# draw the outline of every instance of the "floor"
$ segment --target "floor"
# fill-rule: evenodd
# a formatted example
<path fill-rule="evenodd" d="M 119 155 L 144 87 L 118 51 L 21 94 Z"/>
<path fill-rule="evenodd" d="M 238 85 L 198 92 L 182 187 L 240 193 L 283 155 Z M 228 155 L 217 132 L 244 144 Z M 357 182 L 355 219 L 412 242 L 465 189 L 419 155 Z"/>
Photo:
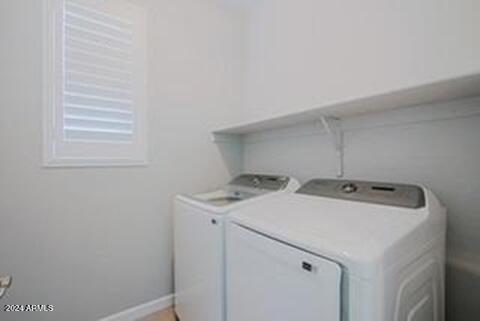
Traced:
<path fill-rule="evenodd" d="M 141 319 L 136 321 L 175 321 L 175 318 L 174 313 L 172 308 L 168 308 L 168 309 L 158 312 L 154 314 Z"/>

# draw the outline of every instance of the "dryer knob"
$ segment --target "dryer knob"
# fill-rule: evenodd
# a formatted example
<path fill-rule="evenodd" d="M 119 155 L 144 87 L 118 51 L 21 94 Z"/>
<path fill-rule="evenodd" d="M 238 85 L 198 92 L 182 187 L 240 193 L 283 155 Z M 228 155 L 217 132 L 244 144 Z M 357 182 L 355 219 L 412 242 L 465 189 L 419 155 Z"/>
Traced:
<path fill-rule="evenodd" d="M 341 186 L 341 190 L 343 193 L 347 193 L 347 194 L 356 192 L 358 190 L 358 186 L 356 184 L 352 183 L 347 183 Z"/>

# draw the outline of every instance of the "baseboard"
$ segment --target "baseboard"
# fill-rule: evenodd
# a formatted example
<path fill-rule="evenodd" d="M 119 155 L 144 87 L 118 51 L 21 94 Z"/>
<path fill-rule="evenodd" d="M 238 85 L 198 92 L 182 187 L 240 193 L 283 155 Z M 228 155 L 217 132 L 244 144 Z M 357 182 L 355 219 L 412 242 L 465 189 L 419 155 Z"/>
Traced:
<path fill-rule="evenodd" d="M 139 319 L 159 311 L 167 308 L 173 305 L 173 294 L 154 300 L 145 303 L 128 309 L 110 316 L 101 319 L 98 321 L 135 321 Z"/>

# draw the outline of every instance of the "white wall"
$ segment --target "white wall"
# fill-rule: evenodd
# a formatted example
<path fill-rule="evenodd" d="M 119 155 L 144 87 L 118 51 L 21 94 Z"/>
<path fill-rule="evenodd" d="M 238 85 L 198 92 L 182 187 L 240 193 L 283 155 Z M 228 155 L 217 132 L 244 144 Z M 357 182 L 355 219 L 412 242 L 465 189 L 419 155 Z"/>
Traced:
<path fill-rule="evenodd" d="M 54 313 L 0 313 L 1 321 L 81 321 L 94 320 L 144 302 L 172 293 L 172 251 L 171 198 L 176 193 L 209 189 L 224 182 L 230 174 L 221 154 L 210 140 L 209 130 L 220 123 L 229 122 L 238 110 L 241 60 L 242 17 L 214 0 L 143 1 L 149 13 L 149 130 L 148 134 L 150 163 L 148 167 L 126 168 L 91 168 L 47 169 L 41 167 L 42 135 L 42 1 L 34 0 L 0 1 L 0 270 L 0 274 L 13 274 L 14 281 L 9 298 L 2 300 L 2 304 L 54 304 Z"/>
<path fill-rule="evenodd" d="M 280 113 L 307 108 L 333 100 L 359 96 L 454 76 L 480 71 L 480 2 L 476 0 L 412 0 L 394 1 L 376 0 L 354 1 L 322 0 L 250 0 L 255 4 L 250 11 L 248 41 L 248 63 L 245 118 L 262 117 L 274 113 Z"/>
<path fill-rule="evenodd" d="M 423 184 L 431 188 L 448 208 L 448 310 L 451 321 L 477 321 L 480 310 L 478 303 L 480 284 L 480 201 L 478 194 L 480 187 L 480 98 L 466 100 L 419 107 L 349 118 L 343 121 L 345 131 L 345 178 L 366 180 Z M 312 178 L 336 177 L 337 160 L 334 148 L 321 127 L 312 123 L 293 127 L 248 135 L 244 139 L 244 165 L 246 171 L 284 173 L 298 177 L 303 182 Z"/>

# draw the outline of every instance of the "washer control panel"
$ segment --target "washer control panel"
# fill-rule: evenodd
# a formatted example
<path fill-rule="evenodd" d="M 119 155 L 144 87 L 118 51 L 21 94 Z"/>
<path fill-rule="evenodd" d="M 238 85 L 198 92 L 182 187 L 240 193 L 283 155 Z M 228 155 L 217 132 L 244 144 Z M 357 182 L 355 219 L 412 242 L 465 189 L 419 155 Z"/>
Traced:
<path fill-rule="evenodd" d="M 273 191 L 278 191 L 286 188 L 290 180 L 289 176 L 283 176 L 252 174 L 243 174 L 234 178 L 228 185 L 247 187 Z"/>
<path fill-rule="evenodd" d="M 325 179 L 313 179 L 302 186 L 296 193 L 318 196 L 355 201 L 409 208 L 421 208 L 425 206 L 425 197 L 423 189 L 421 187 L 414 185 L 391 183 L 360 181 L 339 180 Z"/>

